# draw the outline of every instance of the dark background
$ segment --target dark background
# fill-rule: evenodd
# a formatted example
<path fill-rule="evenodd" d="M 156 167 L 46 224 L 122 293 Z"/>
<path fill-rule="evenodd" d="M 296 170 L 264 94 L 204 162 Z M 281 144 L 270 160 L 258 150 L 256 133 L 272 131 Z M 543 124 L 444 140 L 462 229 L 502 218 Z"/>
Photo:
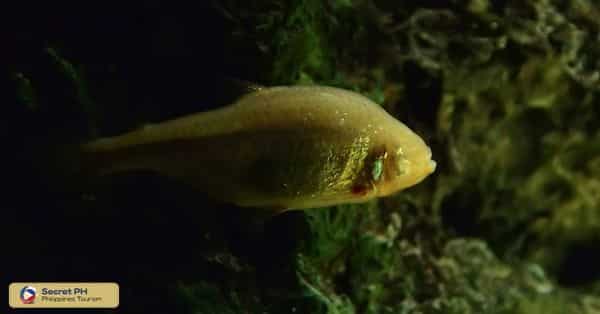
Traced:
<path fill-rule="evenodd" d="M 278 219 L 284 223 L 258 231 L 247 225 L 248 217 L 237 208 L 209 203 L 183 187 L 150 174 L 138 173 L 97 183 L 91 189 L 64 188 L 65 182 L 44 170 L 49 160 L 55 160 L 56 148 L 66 144 L 82 142 L 96 136 L 114 135 L 148 121 L 157 121 L 226 104 L 239 92 L 236 81 L 241 79 L 255 82 L 260 68 L 253 49 L 245 49 L 232 41 L 230 24 L 214 6 L 200 1 L 192 5 L 165 1 L 147 1 L 143 3 L 74 2 L 67 5 L 43 2 L 11 8 L 2 45 L 7 63 L 1 78 L 9 93 L 1 109 L 3 182 L 0 226 L 3 241 L 2 268 L 2 286 L 14 281 L 115 281 L 121 285 L 121 304 L 117 312 L 127 313 L 150 310 L 155 313 L 186 310 L 174 289 L 177 283 L 198 280 L 228 284 L 239 265 L 258 265 L 256 275 L 264 279 L 283 274 L 271 270 L 295 245 L 292 226 L 302 225 L 302 214 L 292 214 Z M 30 82 L 34 91 L 34 109 L 26 107 L 15 73 L 22 73 Z M 74 80 L 48 48 L 75 67 L 79 76 Z M 241 261 L 215 261 L 215 256 L 230 256 L 232 250 Z M 275 231 L 278 237 L 268 236 Z"/>

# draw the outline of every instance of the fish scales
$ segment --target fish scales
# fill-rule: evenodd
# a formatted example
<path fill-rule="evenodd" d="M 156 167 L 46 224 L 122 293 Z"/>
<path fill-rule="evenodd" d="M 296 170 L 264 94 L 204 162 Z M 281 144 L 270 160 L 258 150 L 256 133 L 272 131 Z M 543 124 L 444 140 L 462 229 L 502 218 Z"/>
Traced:
<path fill-rule="evenodd" d="M 417 183 L 434 170 L 435 164 L 430 158 L 432 153 L 421 138 L 367 98 L 356 93 L 336 88 L 335 87 L 278 87 L 268 88 L 246 95 L 230 106 L 207 112 L 199 113 L 152 125 L 118 136 L 101 139 L 85 144 L 82 149 L 90 168 L 102 175 L 133 170 L 149 170 L 181 180 L 220 200 L 244 206 L 298 209 L 364 201 L 377 196 L 384 196 Z"/>

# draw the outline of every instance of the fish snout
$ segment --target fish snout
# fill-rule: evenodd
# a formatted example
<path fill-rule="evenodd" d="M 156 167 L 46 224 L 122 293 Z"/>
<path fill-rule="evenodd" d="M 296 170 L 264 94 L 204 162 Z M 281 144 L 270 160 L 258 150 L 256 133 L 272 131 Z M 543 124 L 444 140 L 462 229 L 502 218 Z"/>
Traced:
<path fill-rule="evenodd" d="M 422 171 L 420 176 L 417 182 L 419 182 L 431 174 L 436 170 L 437 166 L 437 165 L 436 161 L 432 159 L 432 152 L 431 150 L 428 146 L 427 149 L 426 157 L 421 167 Z"/>

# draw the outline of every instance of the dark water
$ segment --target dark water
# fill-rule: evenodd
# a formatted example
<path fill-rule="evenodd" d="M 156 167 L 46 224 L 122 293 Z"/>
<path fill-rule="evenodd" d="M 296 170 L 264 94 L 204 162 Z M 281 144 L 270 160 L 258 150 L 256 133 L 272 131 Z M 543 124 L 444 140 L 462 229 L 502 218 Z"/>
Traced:
<path fill-rule="evenodd" d="M 141 312 L 149 309 L 153 312 L 186 311 L 175 288 L 178 283 L 200 281 L 237 285 L 236 270 L 253 268 L 244 282 L 256 282 L 256 276 L 268 281 L 272 276 L 285 276 L 286 271 L 272 272 L 271 266 L 284 263 L 296 246 L 298 233 L 303 227 L 303 215 L 292 214 L 277 218 L 278 223 L 266 225 L 237 208 L 204 200 L 193 191 L 151 174 L 133 174 L 99 183 L 89 192 L 79 188 L 64 190 L 62 181 L 42 171 L 58 143 L 72 143 L 98 136 L 115 135 L 146 121 L 158 121 L 192 112 L 203 111 L 225 104 L 234 99 L 239 91 L 234 85 L 222 84 L 230 78 L 260 81 L 260 63 L 245 61 L 253 58 L 251 49 L 241 56 L 237 47 L 227 40 L 231 37 L 229 24 L 217 10 L 207 4 L 182 5 L 161 1 L 148 1 L 142 4 L 81 3 L 62 6 L 50 2 L 16 8 L 2 45 L 9 70 L 3 74 L 3 81 L 12 93 L 2 106 L 3 180 L 0 227 L 3 245 L 1 285 L 5 286 L 14 281 L 113 281 L 121 284 L 121 313 Z M 14 73 L 22 73 L 30 82 L 34 91 L 33 110 L 27 109 L 27 97 Z M 66 72 L 59 60 L 67 60 L 80 70 L 78 79 Z M 215 261 L 215 256 L 233 256 L 240 260 Z M 59 59 L 47 51 L 51 48 Z"/>

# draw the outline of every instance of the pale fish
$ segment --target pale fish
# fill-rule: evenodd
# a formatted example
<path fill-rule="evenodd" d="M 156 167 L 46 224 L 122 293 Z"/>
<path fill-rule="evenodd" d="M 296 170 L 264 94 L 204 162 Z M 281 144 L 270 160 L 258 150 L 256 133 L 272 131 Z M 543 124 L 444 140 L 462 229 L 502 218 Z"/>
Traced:
<path fill-rule="evenodd" d="M 92 174 L 103 175 L 134 170 L 148 170 L 186 182 L 211 198 L 244 207 L 254 207 L 278 210 L 316 208 L 348 203 L 364 202 L 373 198 L 387 196 L 418 183 L 434 171 L 437 164 L 431 159 L 431 150 L 420 137 L 374 102 L 357 93 L 337 88 L 317 86 L 266 87 L 244 96 L 229 106 L 211 111 L 198 113 L 144 127 L 119 136 L 98 139 L 82 146 L 86 167 Z"/>

